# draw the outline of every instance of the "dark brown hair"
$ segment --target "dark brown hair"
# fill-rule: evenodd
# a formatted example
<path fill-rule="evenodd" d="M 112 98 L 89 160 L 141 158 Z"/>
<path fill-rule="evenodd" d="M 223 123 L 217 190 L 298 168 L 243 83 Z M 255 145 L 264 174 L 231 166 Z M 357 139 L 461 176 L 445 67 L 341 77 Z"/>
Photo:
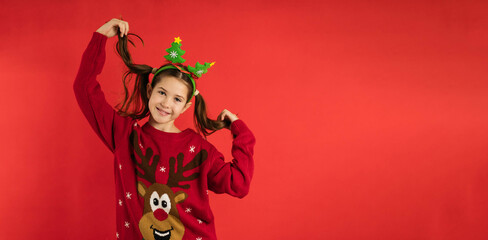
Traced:
<path fill-rule="evenodd" d="M 124 97 L 123 101 L 116 106 L 118 113 L 124 116 L 129 116 L 135 119 L 141 119 L 147 117 L 150 113 L 148 105 L 147 89 L 147 85 L 149 81 L 149 76 L 153 69 L 151 66 L 143 64 L 134 64 L 128 49 L 128 41 L 135 47 L 134 43 L 128 38 L 131 35 L 140 39 L 143 45 L 143 40 L 137 35 L 129 32 L 127 36 L 121 37 L 118 33 L 118 40 L 115 47 L 118 54 L 129 69 L 123 74 Z M 230 126 L 230 121 L 211 120 L 207 116 L 206 105 L 201 93 L 195 96 L 194 117 L 194 123 L 199 133 L 203 134 L 205 138 L 216 131 Z M 170 68 L 159 72 L 153 79 L 151 85 L 153 89 L 158 82 L 166 76 L 172 76 L 182 80 L 188 88 L 188 102 L 193 92 L 193 86 L 191 80 L 187 74 L 183 73 L 177 69 Z M 186 71 L 189 71 L 185 65 L 179 65 Z M 133 90 L 129 91 L 130 87 Z"/>

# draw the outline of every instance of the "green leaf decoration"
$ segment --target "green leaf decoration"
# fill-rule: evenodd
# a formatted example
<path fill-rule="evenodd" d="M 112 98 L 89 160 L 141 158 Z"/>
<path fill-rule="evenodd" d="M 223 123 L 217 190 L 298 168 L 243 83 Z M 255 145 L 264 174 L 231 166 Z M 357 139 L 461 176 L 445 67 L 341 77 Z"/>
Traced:
<path fill-rule="evenodd" d="M 194 74 L 198 77 L 200 77 L 204 74 L 207 73 L 208 69 L 214 65 L 215 63 L 216 62 L 210 63 L 200 64 L 197 62 L 195 66 L 195 67 L 188 66 L 188 70 Z"/>
<path fill-rule="evenodd" d="M 179 43 L 175 41 L 171 44 L 172 46 L 165 51 L 169 54 L 164 56 L 168 61 L 175 63 L 184 63 L 186 60 L 182 58 L 186 51 L 182 50 L 181 47 L 181 43 Z"/>

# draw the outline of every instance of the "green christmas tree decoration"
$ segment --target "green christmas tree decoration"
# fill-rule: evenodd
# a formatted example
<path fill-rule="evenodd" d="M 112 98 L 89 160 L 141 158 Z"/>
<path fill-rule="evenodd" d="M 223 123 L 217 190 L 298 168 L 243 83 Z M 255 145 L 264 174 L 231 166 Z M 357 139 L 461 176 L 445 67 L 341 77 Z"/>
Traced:
<path fill-rule="evenodd" d="M 169 54 L 164 56 L 168 61 L 175 63 L 184 63 L 186 60 L 182 58 L 186 51 L 182 50 L 181 47 L 181 38 L 180 40 L 179 37 L 174 39 L 176 40 L 172 43 L 170 48 L 166 49 L 166 52 Z"/>
<path fill-rule="evenodd" d="M 208 69 L 214 65 L 216 63 L 214 62 L 210 63 L 200 64 L 197 62 L 195 66 L 195 67 L 188 66 L 188 70 L 194 74 L 198 77 L 200 77 L 205 73 L 207 73 Z"/>

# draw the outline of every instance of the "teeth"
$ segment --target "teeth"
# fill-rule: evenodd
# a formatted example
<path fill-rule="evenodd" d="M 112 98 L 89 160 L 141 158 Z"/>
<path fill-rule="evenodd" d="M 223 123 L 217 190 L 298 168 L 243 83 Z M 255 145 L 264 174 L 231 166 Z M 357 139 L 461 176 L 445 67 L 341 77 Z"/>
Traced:
<path fill-rule="evenodd" d="M 154 230 L 155 234 L 157 234 L 159 236 L 164 237 L 168 235 L 169 235 L 169 231 L 167 231 L 163 233 L 160 232 L 156 230 Z"/>

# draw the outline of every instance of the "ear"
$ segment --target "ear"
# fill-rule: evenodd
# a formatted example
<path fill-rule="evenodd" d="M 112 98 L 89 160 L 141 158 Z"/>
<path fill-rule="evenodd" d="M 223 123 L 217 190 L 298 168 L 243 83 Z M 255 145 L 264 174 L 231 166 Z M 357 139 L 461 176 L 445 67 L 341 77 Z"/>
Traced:
<path fill-rule="evenodd" d="M 138 182 L 138 192 L 141 197 L 145 197 L 144 196 L 146 193 L 146 188 L 142 182 Z"/>
<path fill-rule="evenodd" d="M 148 83 L 146 89 L 147 87 L 147 98 L 149 99 L 151 95 L 152 91 L 152 88 L 150 83 Z"/>
<path fill-rule="evenodd" d="M 181 191 L 178 191 L 175 195 L 174 199 L 176 203 L 179 203 L 184 201 L 188 196 L 185 192 Z"/>
<path fill-rule="evenodd" d="M 181 113 L 181 114 L 185 112 L 192 104 L 192 102 L 188 102 L 188 104 L 187 102 L 182 112 Z"/>

